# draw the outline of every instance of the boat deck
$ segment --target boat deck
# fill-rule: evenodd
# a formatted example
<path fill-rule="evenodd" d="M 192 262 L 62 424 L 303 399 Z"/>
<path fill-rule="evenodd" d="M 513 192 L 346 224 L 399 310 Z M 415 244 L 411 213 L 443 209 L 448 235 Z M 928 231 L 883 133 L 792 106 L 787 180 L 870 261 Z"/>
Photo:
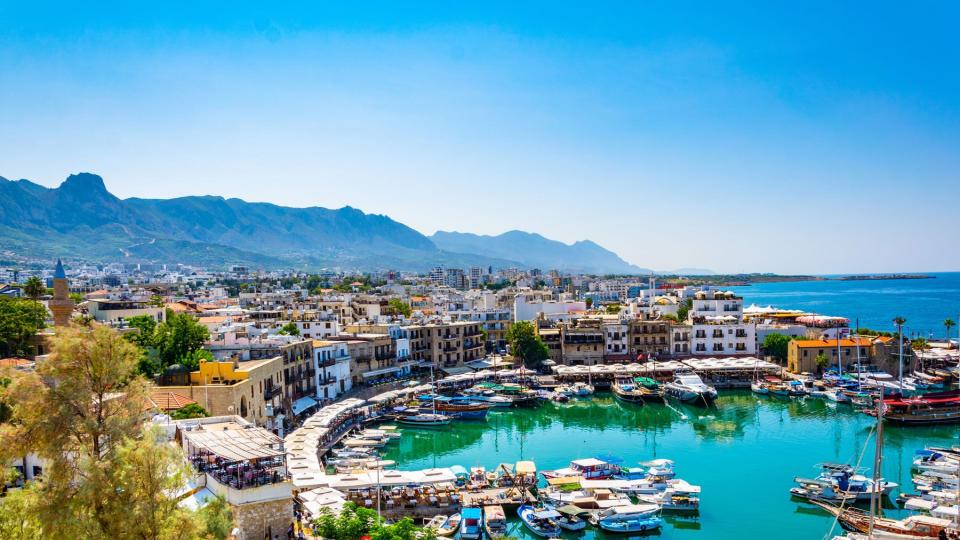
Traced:
<path fill-rule="evenodd" d="M 502 506 L 506 509 L 514 509 L 525 503 L 535 499 L 533 495 L 528 489 L 516 488 L 486 488 L 476 491 L 467 491 L 465 490 L 461 492 L 462 501 L 464 506 L 477 506 L 498 505 Z"/>

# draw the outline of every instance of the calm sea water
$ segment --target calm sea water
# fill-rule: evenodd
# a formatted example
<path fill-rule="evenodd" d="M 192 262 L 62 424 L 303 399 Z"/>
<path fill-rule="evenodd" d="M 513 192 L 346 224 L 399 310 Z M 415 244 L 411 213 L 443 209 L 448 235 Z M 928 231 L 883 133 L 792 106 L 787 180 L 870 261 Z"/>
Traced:
<path fill-rule="evenodd" d="M 825 281 L 768 283 L 732 288 L 744 297 L 745 307 L 753 303 L 761 306 L 772 305 L 779 308 L 807 310 L 821 314 L 849 317 L 852 324 L 858 317 L 861 326 L 876 330 L 895 331 L 891 320 L 898 315 L 906 317 L 905 334 L 943 339 L 945 329 L 942 324 L 947 317 L 957 321 L 960 310 L 960 272 L 930 274 L 935 279 L 858 281 Z M 956 337 L 957 327 L 951 329 L 951 336 Z"/>
<path fill-rule="evenodd" d="M 626 465 L 657 457 L 674 459 L 679 477 L 703 487 L 700 516 L 695 520 L 668 518 L 660 537 L 709 540 L 775 537 L 779 540 L 821 538 L 830 531 L 834 519 L 813 506 L 790 499 L 788 491 L 795 475 L 813 476 L 815 463 L 826 461 L 858 462 L 863 452 L 863 465 L 872 466 L 872 420 L 844 405 L 830 405 L 818 399 L 794 400 L 759 397 L 744 391 L 722 392 L 715 409 L 671 405 L 677 410 L 660 405 L 639 406 L 620 403 L 607 393 L 566 404 L 548 403 L 537 409 L 505 409 L 489 413 L 486 422 L 456 422 L 445 430 L 403 429 L 402 439 L 390 445 L 385 459 L 396 460 L 400 469 L 482 465 L 489 470 L 502 462 L 513 463 L 522 459 L 534 460 L 541 471 L 566 466 L 572 459 L 610 454 L 621 457 Z M 910 467 L 913 452 L 927 445 L 957 444 L 957 426 L 909 428 L 886 427 L 884 477 L 912 489 Z M 514 518 L 509 533 L 520 538 L 535 538 Z M 578 536 L 588 539 L 606 536 L 590 527 Z M 903 516 L 902 510 L 889 510 L 888 515 Z"/>

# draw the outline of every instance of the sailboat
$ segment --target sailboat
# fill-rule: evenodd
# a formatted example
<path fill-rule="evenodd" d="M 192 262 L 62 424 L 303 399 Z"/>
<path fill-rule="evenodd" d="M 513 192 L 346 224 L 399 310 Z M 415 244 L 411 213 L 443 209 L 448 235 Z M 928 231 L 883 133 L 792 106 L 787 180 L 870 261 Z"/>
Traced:
<path fill-rule="evenodd" d="M 432 413 L 420 413 L 401 417 L 397 419 L 397 423 L 414 426 L 427 427 L 442 427 L 450 424 L 453 419 L 449 416 L 437 413 L 436 406 L 436 400 L 432 400 Z M 433 372 L 431 367 L 431 385 L 435 387 Z"/>
<path fill-rule="evenodd" d="M 925 539 L 960 538 L 960 530 L 957 523 L 949 520 L 925 515 L 913 515 L 900 520 L 878 517 L 881 494 L 875 490 L 871 493 L 869 512 L 857 508 L 837 506 L 818 500 L 811 501 L 836 517 L 838 522 L 844 529 L 853 533 L 865 533 L 868 539 Z M 882 463 L 883 429 L 883 417 L 887 406 L 881 398 L 877 403 L 875 414 L 877 418 L 876 431 L 876 439 L 873 475 L 874 485 L 878 482 Z"/>

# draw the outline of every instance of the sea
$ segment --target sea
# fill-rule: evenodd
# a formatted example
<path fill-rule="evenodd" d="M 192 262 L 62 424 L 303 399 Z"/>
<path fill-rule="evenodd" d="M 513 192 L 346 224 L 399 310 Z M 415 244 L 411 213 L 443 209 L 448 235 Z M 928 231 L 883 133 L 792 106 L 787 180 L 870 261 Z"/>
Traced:
<path fill-rule="evenodd" d="M 729 288 L 743 297 L 745 308 L 753 304 L 788 309 L 799 309 L 824 315 L 849 317 L 852 326 L 859 321 L 859 327 L 882 331 L 896 331 L 892 321 L 897 316 L 905 317 L 904 335 L 942 340 L 946 331 L 942 322 L 948 318 L 960 322 L 960 272 L 926 274 L 932 279 L 904 279 L 849 281 L 836 280 L 762 283 L 746 286 Z M 951 330 L 951 337 L 956 338 L 957 326 Z"/>
<path fill-rule="evenodd" d="M 841 532 L 833 517 L 817 507 L 791 497 L 795 476 L 816 477 L 815 465 L 822 462 L 850 462 L 869 475 L 872 468 L 875 419 L 844 405 L 821 400 L 758 396 L 742 390 L 722 390 L 714 408 L 703 408 L 674 403 L 639 405 L 619 402 L 608 391 L 562 404 L 547 402 L 537 408 L 493 409 L 484 421 L 458 421 L 442 429 L 400 427 L 401 439 L 387 445 L 384 459 L 395 460 L 399 470 L 411 470 L 458 465 L 468 468 L 480 465 L 491 471 L 500 464 L 532 459 L 540 471 L 559 468 L 578 458 L 597 457 L 630 466 L 655 458 L 674 459 L 677 476 L 703 488 L 699 516 L 665 516 L 665 527 L 649 536 L 690 540 L 732 540 L 774 538 L 778 540 L 828 539 Z M 882 476 L 903 486 L 897 492 L 912 492 L 911 461 L 915 452 L 927 445 L 946 446 L 958 444 L 958 426 L 901 427 L 890 425 L 885 426 Z M 578 534 L 563 533 L 563 538 L 604 539 L 640 537 L 645 535 L 607 535 L 592 527 Z M 509 513 L 508 535 L 521 539 L 536 539 L 513 514 Z M 908 514 L 889 500 L 884 503 L 886 516 L 903 518 Z"/>

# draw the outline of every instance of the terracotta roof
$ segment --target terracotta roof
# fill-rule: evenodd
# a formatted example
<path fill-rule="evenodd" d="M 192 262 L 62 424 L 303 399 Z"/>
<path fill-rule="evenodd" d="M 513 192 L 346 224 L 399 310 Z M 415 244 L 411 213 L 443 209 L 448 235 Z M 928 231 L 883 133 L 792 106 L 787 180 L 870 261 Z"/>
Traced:
<path fill-rule="evenodd" d="M 799 348 L 827 348 L 832 347 L 834 348 L 838 346 L 836 339 L 823 339 L 819 340 L 793 340 Z M 856 340 L 852 339 L 841 339 L 839 346 L 842 347 L 853 347 L 858 345 L 863 346 L 870 346 L 873 342 L 869 339 L 860 337 Z"/>
<path fill-rule="evenodd" d="M 150 394 L 150 401 L 159 409 L 165 411 L 170 411 L 177 410 L 187 405 L 197 403 L 196 401 L 186 396 L 171 391 L 159 390 L 153 390 Z"/>

